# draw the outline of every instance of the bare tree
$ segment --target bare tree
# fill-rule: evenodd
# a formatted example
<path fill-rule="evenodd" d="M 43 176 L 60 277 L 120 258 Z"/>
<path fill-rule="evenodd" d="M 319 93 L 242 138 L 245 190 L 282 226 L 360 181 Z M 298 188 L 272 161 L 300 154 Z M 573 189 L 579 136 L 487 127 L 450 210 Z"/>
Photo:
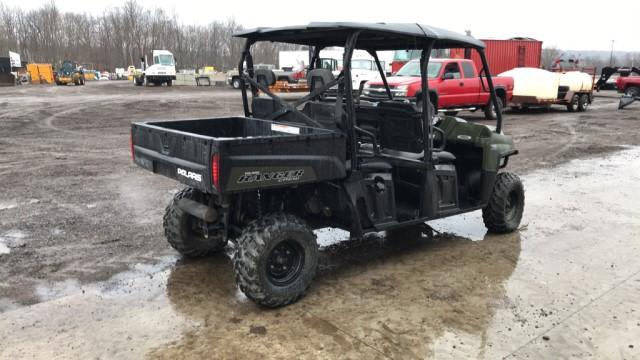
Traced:
<path fill-rule="evenodd" d="M 144 8 L 134 0 L 127 0 L 122 6 L 108 9 L 101 16 L 73 13 L 62 13 L 53 0 L 37 9 L 25 11 L 17 7 L 11 7 L 0 4 L 0 54 L 6 54 L 9 50 L 19 52 L 25 61 L 51 63 L 55 66 L 68 59 L 90 66 L 98 70 L 111 70 L 115 67 L 139 66 L 139 58 L 155 49 L 166 49 L 174 52 L 180 68 L 198 68 L 205 65 L 212 65 L 222 70 L 235 68 L 244 46 L 243 40 L 231 36 L 244 28 L 232 18 L 224 22 L 216 21 L 204 26 L 183 25 L 175 14 L 171 15 L 159 8 L 151 10 Z M 279 50 L 299 49 L 299 46 L 266 43 L 254 45 L 255 62 L 277 63 Z"/>
<path fill-rule="evenodd" d="M 555 60 L 561 55 L 562 51 L 558 49 L 554 46 L 550 46 L 552 47 L 547 47 L 542 49 L 541 59 L 541 63 L 542 67 L 546 69 L 550 69 L 552 66 Z"/>

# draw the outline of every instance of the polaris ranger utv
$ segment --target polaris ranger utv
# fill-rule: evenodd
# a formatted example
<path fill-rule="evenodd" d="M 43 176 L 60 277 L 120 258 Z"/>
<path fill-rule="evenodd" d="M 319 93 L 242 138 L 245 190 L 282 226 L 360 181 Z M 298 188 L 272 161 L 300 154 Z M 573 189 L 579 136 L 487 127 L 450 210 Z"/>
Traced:
<path fill-rule="evenodd" d="M 517 152 L 510 137 L 501 133 L 502 117 L 498 111 L 496 127 L 467 122 L 459 118 L 435 116 L 433 111 L 420 111 L 411 103 L 395 99 L 377 55 L 377 50 L 420 49 L 423 55 L 420 61 L 423 104 L 429 104 L 427 73 L 430 53 L 437 48 L 469 48 L 477 50 L 481 57 L 494 106 L 499 107 L 481 41 L 452 32 L 417 24 L 313 23 L 305 26 L 254 29 L 234 35 L 247 40 L 239 65 L 244 116 L 157 122 L 133 123 L 131 131 L 131 152 L 136 164 L 148 170 L 177 180 L 187 186 L 175 195 L 164 216 L 164 229 L 169 244 L 185 256 L 198 257 L 221 251 L 230 240 L 235 244 L 234 265 L 237 283 L 246 296 L 264 307 L 277 307 L 292 303 L 306 291 L 316 272 L 319 251 L 313 229 L 335 227 L 350 231 L 352 238 L 360 238 L 366 233 L 387 231 L 388 235 L 411 232 L 419 234 L 426 221 L 482 209 L 484 222 L 490 231 L 501 233 L 514 231 L 519 226 L 524 206 L 524 187 L 516 175 L 500 171 Z M 276 81 L 270 70 L 253 70 L 252 44 L 260 41 L 280 42 L 313 47 L 313 56 L 307 79 L 311 89 L 309 94 L 295 101 L 286 101 L 269 91 L 268 86 Z M 388 97 L 374 102 L 361 101 L 352 87 L 351 60 L 355 49 L 366 49 L 375 60 Z M 319 54 L 324 47 L 344 46 L 343 69 L 337 76 L 319 66 Z M 333 98 L 326 91 L 336 86 Z"/>

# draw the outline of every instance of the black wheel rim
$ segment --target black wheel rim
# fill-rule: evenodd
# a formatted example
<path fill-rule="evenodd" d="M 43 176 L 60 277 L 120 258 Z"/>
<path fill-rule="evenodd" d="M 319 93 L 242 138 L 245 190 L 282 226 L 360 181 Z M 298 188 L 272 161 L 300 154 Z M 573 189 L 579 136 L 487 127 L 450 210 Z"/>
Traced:
<path fill-rule="evenodd" d="M 266 271 L 269 281 L 275 285 L 280 286 L 284 286 L 290 284 L 296 280 L 302 270 L 304 262 L 304 252 L 301 246 L 296 242 L 292 240 L 286 240 L 279 243 L 272 249 L 267 258 L 266 267 Z"/>
<path fill-rule="evenodd" d="M 513 220 L 517 215 L 520 204 L 520 197 L 517 191 L 511 191 L 508 196 L 507 199 L 505 206 L 505 216 L 507 220 Z"/>

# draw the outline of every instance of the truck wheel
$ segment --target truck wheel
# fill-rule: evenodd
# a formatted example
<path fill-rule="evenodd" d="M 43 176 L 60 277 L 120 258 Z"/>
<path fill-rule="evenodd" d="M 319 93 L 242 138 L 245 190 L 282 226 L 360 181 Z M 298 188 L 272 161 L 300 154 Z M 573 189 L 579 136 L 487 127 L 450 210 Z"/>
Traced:
<path fill-rule="evenodd" d="M 570 112 L 574 112 L 578 110 L 579 99 L 579 95 L 577 94 L 575 94 L 567 105 L 567 111 Z"/>
<path fill-rule="evenodd" d="M 577 111 L 579 112 L 583 112 L 586 111 L 589 105 L 589 96 L 586 94 L 581 94 L 578 101 Z"/>
<path fill-rule="evenodd" d="M 445 111 L 444 114 L 448 116 L 456 116 L 458 113 L 458 111 Z"/>
<path fill-rule="evenodd" d="M 484 107 L 484 110 L 485 118 L 489 120 L 496 120 L 497 118 L 497 114 L 498 112 L 502 113 L 504 106 L 504 101 L 502 98 L 498 97 L 498 111 L 496 111 L 492 101 L 490 100 L 488 104 Z"/>
<path fill-rule="evenodd" d="M 640 87 L 632 86 L 631 86 L 627 88 L 625 92 L 625 95 L 632 97 L 636 97 L 640 96 Z"/>
<path fill-rule="evenodd" d="M 430 101 L 429 113 L 429 117 L 432 119 L 434 118 L 435 114 L 435 110 L 436 108 L 432 102 Z M 423 103 L 421 99 L 418 99 L 416 103 L 416 108 L 418 112 L 422 112 L 423 110 Z"/>
<path fill-rule="evenodd" d="M 490 232 L 499 233 L 506 233 L 511 232 L 517 229 L 520 223 L 523 214 L 525 197 L 523 184 L 517 175 L 508 172 L 498 173 L 489 202 L 482 210 L 483 220 L 485 225 Z"/>
<path fill-rule="evenodd" d="M 201 257 L 209 255 L 221 250 L 226 246 L 226 241 L 222 238 L 205 238 L 201 232 L 197 231 L 198 227 L 198 219 L 180 209 L 176 204 L 180 199 L 185 198 L 196 200 L 198 195 L 196 190 L 192 188 L 185 188 L 177 193 L 167 207 L 163 219 L 163 225 L 166 238 L 169 243 L 172 247 L 183 255 L 189 257 Z"/>
<path fill-rule="evenodd" d="M 172 85 L 172 80 L 167 80 L 166 84 L 167 84 L 168 87 L 171 87 Z"/>
<path fill-rule="evenodd" d="M 260 305 L 273 308 L 286 305 L 295 301 L 301 297 L 310 284 L 315 274 L 318 262 L 318 246 L 316 242 L 316 237 L 310 227 L 301 219 L 293 215 L 282 213 L 275 213 L 253 221 L 244 229 L 237 241 L 236 252 L 234 256 L 234 265 L 236 281 L 240 288 L 247 297 Z"/>
<path fill-rule="evenodd" d="M 235 89 L 240 89 L 241 85 L 241 82 L 239 78 L 233 78 L 232 81 L 232 87 Z"/>

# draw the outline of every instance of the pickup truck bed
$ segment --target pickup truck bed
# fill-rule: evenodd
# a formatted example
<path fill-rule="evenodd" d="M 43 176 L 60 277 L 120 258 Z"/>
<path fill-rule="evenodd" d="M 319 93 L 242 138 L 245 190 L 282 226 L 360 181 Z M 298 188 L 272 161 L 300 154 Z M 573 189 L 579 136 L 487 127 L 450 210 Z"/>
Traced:
<path fill-rule="evenodd" d="M 345 163 L 346 136 L 341 133 L 318 128 L 280 124 L 252 118 L 240 117 L 168 121 L 140 122 L 132 124 L 131 135 L 131 151 L 135 163 L 144 168 L 205 192 L 213 194 L 229 193 L 329 180 L 346 176 Z"/>

